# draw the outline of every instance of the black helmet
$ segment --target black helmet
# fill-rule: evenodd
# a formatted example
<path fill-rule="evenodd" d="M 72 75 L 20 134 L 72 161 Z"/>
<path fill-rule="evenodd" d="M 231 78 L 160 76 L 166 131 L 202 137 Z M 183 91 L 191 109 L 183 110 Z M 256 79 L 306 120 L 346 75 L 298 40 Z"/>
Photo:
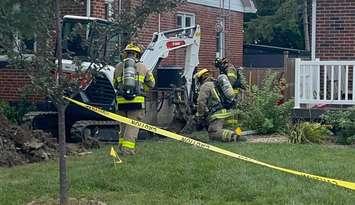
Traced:
<path fill-rule="evenodd" d="M 219 69 L 218 70 L 221 72 L 219 73 L 225 73 L 226 71 L 227 66 L 228 62 L 229 61 L 225 58 L 221 59 L 222 58 L 216 58 L 215 61 L 215 67 Z"/>

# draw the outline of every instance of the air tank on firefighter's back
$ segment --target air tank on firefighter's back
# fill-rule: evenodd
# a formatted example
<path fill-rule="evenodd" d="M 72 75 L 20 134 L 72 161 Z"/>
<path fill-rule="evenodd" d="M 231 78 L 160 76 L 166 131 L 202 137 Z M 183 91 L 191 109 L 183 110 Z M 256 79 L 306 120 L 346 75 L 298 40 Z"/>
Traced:
<path fill-rule="evenodd" d="M 217 80 L 217 84 L 221 92 L 225 98 L 231 101 L 235 98 L 235 93 L 231 84 L 228 78 L 225 74 L 222 74 L 218 76 Z"/>
<path fill-rule="evenodd" d="M 127 59 L 124 59 L 123 78 L 123 96 L 128 99 L 131 98 L 133 99 L 135 97 L 136 85 L 136 80 L 135 78 L 136 74 L 136 70 L 135 65 L 136 63 L 134 59 L 130 58 L 125 58 Z"/>

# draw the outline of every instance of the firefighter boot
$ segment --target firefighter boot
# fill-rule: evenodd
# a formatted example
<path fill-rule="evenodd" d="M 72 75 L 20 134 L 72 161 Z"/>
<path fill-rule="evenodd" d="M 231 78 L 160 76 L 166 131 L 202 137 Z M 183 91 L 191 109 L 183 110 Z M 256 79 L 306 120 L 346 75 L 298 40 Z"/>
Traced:
<path fill-rule="evenodd" d="M 235 134 L 233 134 L 231 138 L 231 141 L 238 142 L 242 142 L 247 141 L 247 138 L 243 136 Z"/>
<path fill-rule="evenodd" d="M 122 147 L 122 149 L 120 151 L 122 156 L 133 155 L 135 155 L 135 150 L 133 149 Z"/>

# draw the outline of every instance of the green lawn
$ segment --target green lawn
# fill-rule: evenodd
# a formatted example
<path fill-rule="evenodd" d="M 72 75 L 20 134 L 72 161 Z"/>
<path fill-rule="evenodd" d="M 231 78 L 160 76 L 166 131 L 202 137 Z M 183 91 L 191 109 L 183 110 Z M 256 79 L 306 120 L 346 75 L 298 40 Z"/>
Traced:
<path fill-rule="evenodd" d="M 99 199 L 110 204 L 214 204 L 307 204 L 355 204 L 355 192 L 328 184 L 284 173 L 221 155 L 189 145 L 169 140 L 156 141 L 152 140 L 139 143 L 139 150 L 137 155 L 123 158 L 124 162 L 115 168 L 112 163 L 112 159 L 108 156 L 109 146 L 99 150 L 90 155 L 79 157 L 69 157 L 70 196 L 80 198 Z M 215 145 L 258 160 L 280 166 L 323 176 L 346 180 L 355 182 L 355 148 L 329 147 L 314 145 L 270 144 L 239 144 L 229 143 L 222 144 L 216 143 Z M 0 204 L 23 204 L 34 199 L 44 199 L 57 196 L 58 188 L 57 161 L 51 161 L 46 163 L 34 164 L 12 168 L 0 168 Z"/>

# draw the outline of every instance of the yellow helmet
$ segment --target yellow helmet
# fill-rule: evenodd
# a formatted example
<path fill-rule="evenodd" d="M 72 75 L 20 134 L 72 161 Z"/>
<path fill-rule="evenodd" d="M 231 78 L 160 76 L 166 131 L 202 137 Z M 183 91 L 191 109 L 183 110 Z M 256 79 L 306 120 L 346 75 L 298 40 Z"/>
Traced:
<path fill-rule="evenodd" d="M 209 73 L 209 69 L 208 71 L 205 67 L 204 69 L 202 69 L 195 74 L 194 75 L 193 77 L 198 79 L 204 75 L 205 74 Z"/>
<path fill-rule="evenodd" d="M 142 53 L 142 49 L 138 46 L 132 43 L 130 43 L 125 47 L 124 51 L 126 52 L 129 51 L 133 51 L 138 53 L 140 54 Z"/>

